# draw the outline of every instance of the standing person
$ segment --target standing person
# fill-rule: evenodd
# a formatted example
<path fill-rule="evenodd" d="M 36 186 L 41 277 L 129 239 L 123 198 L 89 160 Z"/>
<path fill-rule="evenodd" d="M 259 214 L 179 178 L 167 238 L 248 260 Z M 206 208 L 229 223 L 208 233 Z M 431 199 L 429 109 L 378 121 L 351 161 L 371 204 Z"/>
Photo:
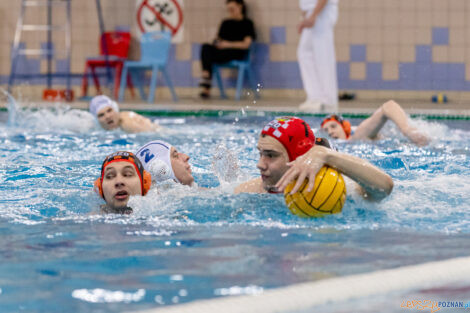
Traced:
<path fill-rule="evenodd" d="M 303 12 L 303 19 L 298 26 L 298 30 L 301 35 L 298 47 L 297 54 L 304 89 L 307 95 L 306 101 L 299 106 L 299 110 L 316 112 L 325 110 L 336 112 L 338 108 L 338 94 L 334 40 L 334 27 L 336 23 L 338 15 L 338 0 L 299 0 L 300 7 Z"/>
<path fill-rule="evenodd" d="M 201 90 L 200 97 L 206 99 L 210 97 L 210 93 L 212 77 L 212 65 L 215 63 L 224 63 L 233 60 L 242 60 L 247 56 L 250 46 L 256 37 L 253 22 L 246 17 L 246 6 L 243 0 L 226 0 L 226 6 L 229 17 L 222 22 L 217 37 L 212 44 L 203 44 L 201 51 L 202 77 L 200 84 Z"/>

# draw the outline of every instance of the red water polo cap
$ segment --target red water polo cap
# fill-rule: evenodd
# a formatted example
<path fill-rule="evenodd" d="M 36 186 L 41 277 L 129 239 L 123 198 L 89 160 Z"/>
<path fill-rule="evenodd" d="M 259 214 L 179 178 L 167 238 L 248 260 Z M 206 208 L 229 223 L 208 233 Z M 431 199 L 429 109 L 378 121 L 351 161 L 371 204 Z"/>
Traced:
<path fill-rule="evenodd" d="M 315 136 L 309 125 L 302 119 L 295 117 L 280 117 L 268 123 L 263 129 L 261 133 L 263 135 L 268 135 L 279 141 L 285 148 L 288 154 L 290 162 L 294 160 L 305 153 L 313 147 L 315 143 Z"/>

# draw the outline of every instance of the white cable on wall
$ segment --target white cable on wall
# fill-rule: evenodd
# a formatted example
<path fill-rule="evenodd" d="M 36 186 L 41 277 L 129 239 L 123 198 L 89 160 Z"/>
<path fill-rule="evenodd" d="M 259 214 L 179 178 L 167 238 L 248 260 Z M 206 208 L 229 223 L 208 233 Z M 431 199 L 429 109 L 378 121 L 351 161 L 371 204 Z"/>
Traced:
<path fill-rule="evenodd" d="M 463 257 L 443 261 L 433 262 L 368 273 L 335 278 L 293 285 L 286 287 L 268 290 L 258 295 L 228 297 L 209 300 L 201 300 L 190 303 L 143 311 L 140 313 L 268 313 L 293 312 L 305 310 L 328 303 L 399 291 L 413 290 L 420 288 L 427 288 L 459 281 L 470 276 L 470 257 Z"/>

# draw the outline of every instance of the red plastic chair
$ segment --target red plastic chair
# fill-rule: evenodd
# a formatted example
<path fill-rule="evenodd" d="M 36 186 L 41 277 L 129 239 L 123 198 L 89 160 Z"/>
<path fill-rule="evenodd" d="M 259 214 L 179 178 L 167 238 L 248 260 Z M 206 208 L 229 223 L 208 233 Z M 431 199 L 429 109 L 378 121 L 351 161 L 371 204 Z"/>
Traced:
<path fill-rule="evenodd" d="M 120 82 L 123 63 L 128 57 L 131 36 L 129 32 L 121 32 L 117 31 L 115 32 L 107 32 L 103 33 L 100 39 L 100 56 L 87 59 L 82 81 L 82 91 L 83 97 L 87 96 L 89 72 L 91 74 L 98 94 L 101 94 L 100 84 L 95 69 L 101 67 L 114 68 L 114 97 L 117 98 L 119 91 Z M 134 93 L 130 79 L 130 77 L 126 77 L 131 90 L 132 95 L 134 98 Z M 111 79 L 108 75 L 108 80 Z"/>

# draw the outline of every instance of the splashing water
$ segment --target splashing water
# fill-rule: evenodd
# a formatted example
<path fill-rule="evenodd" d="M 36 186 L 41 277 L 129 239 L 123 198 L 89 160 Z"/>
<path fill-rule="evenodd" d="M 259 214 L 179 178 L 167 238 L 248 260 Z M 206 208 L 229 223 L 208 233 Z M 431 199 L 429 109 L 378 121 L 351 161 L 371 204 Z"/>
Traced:
<path fill-rule="evenodd" d="M 18 108 L 17 102 L 16 101 L 10 93 L 9 93 L 5 90 L 0 88 L 0 91 L 6 96 L 8 116 L 7 125 L 11 127 L 16 125 L 16 119 Z"/>
<path fill-rule="evenodd" d="M 24 107 L 7 92 L 5 90 L 1 90 L 6 97 L 8 114 L 7 127 L 31 129 L 37 131 L 45 131 L 70 132 L 85 133 L 99 129 L 94 117 L 87 111 L 72 109 L 69 106 L 58 104 L 53 107 L 41 108 L 36 108 L 32 106 Z"/>

